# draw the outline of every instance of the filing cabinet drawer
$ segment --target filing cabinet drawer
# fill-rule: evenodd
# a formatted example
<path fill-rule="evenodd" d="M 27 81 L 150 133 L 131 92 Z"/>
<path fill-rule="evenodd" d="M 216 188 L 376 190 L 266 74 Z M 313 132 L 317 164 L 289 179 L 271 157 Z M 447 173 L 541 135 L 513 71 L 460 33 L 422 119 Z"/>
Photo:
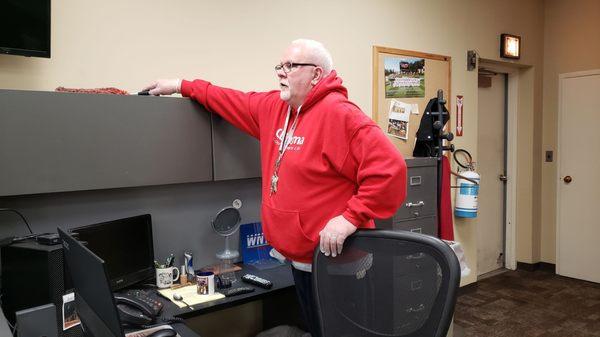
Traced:
<path fill-rule="evenodd" d="M 411 254 L 406 254 L 394 256 L 393 273 L 395 280 L 409 276 L 422 277 L 426 274 L 435 276 L 439 268 L 439 263 L 426 251 L 420 252 L 416 251 Z"/>
<path fill-rule="evenodd" d="M 425 234 L 437 237 L 437 225 L 436 216 L 430 216 L 426 217 L 412 220 L 398 221 L 393 221 L 392 229 L 397 230 L 402 230 Z"/>
<path fill-rule="evenodd" d="M 424 216 L 435 215 L 437 206 L 437 182 L 436 167 L 409 167 L 407 174 L 407 196 L 403 203 L 394 216 L 394 221 L 415 218 Z"/>
<path fill-rule="evenodd" d="M 404 322 L 394 332 L 398 335 L 413 335 L 416 330 L 420 328 L 427 319 L 434 308 L 435 297 L 437 294 L 436 289 L 438 288 L 436 271 L 432 270 L 418 275 L 405 275 L 401 277 L 395 277 L 394 282 L 393 293 L 394 303 L 400 303 L 394 307 L 393 314 L 395 322 Z"/>

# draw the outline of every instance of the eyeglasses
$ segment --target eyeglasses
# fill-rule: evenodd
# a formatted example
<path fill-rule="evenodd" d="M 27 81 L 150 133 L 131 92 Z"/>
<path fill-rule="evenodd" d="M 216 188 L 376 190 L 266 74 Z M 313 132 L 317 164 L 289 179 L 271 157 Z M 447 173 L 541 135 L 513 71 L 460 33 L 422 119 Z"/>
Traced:
<path fill-rule="evenodd" d="M 308 63 L 304 63 L 284 62 L 286 63 L 278 64 L 273 68 L 277 71 L 283 70 L 283 72 L 287 74 L 297 67 L 306 66 L 312 66 L 317 67 L 317 65 L 316 64 Z"/>

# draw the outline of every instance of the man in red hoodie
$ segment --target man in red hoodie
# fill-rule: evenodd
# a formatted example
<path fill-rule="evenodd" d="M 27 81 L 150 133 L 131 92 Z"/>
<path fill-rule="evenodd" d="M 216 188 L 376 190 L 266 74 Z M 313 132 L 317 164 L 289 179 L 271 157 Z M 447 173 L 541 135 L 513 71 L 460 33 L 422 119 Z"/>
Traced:
<path fill-rule="evenodd" d="M 146 88 L 153 95 L 166 95 L 180 93 L 201 103 L 209 110 L 218 114 L 243 131 L 260 140 L 262 178 L 262 205 L 261 214 L 264 233 L 268 241 L 275 249 L 292 262 L 294 278 L 302 311 L 313 336 L 318 336 L 317 317 L 313 310 L 311 274 L 312 253 L 318 244 L 322 253 L 335 257 L 342 252 L 344 240 L 359 228 L 374 228 L 373 218 L 387 218 L 393 215 L 405 197 L 406 189 L 406 165 L 401 155 L 377 125 L 354 104 L 348 100 L 347 91 L 334 70 L 329 52 L 317 41 L 301 39 L 292 42 L 275 68 L 280 88 L 269 92 L 243 92 L 216 86 L 202 80 L 189 81 L 176 79 L 156 81 Z"/>

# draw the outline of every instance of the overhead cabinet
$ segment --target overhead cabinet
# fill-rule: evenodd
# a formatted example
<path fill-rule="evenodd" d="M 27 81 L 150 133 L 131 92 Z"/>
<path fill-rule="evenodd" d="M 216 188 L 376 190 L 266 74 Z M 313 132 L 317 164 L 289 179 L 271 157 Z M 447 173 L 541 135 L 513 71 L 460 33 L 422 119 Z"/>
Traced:
<path fill-rule="evenodd" d="M 213 147 L 214 181 L 259 177 L 261 176 L 260 157 L 260 150 L 259 141 L 255 138 L 241 131 L 216 114 L 211 114 L 213 133 Z"/>
<path fill-rule="evenodd" d="M 225 127 L 212 128 L 211 115 L 199 104 L 185 98 L 109 95 L 7 90 L 0 90 L 0 196 L 114 188 L 196 182 L 253 177 L 260 175 L 260 171 L 252 170 L 253 165 L 259 165 L 258 147 L 248 141 L 236 142 L 234 147 L 223 141 L 221 133 L 248 140 L 253 140 L 236 129 Z M 230 151 L 245 153 L 242 166 L 233 157 L 217 153 Z M 239 171 L 231 171 L 229 167 L 237 167 Z M 239 168 L 250 167 L 248 171 Z"/>

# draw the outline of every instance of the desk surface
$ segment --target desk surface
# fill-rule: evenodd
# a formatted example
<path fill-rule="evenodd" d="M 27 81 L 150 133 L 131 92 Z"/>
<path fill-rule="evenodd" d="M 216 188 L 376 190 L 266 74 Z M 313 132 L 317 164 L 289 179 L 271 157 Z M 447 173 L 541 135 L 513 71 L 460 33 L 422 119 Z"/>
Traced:
<path fill-rule="evenodd" d="M 193 305 L 194 310 L 191 310 L 187 307 L 180 308 L 172 302 L 161 297 L 160 298 L 163 303 L 162 317 L 174 317 L 187 318 L 210 312 L 221 310 L 227 308 L 263 298 L 294 286 L 293 276 L 289 265 L 287 264 L 270 269 L 264 270 L 259 270 L 251 266 L 242 266 L 242 270 L 236 272 L 237 280 L 232 287 L 249 286 L 256 288 L 254 292 L 224 298 L 213 301 Z M 272 289 L 265 289 L 251 285 L 241 281 L 241 276 L 247 273 L 250 273 L 268 280 L 273 283 Z"/>
<path fill-rule="evenodd" d="M 264 298 L 278 293 L 294 286 L 292 273 L 289 264 L 285 264 L 271 269 L 263 270 L 259 270 L 251 266 L 243 265 L 241 271 L 236 272 L 237 280 L 232 287 L 249 286 L 256 288 L 254 292 L 244 294 L 220 299 L 213 301 L 193 305 L 194 311 L 186 307 L 180 308 L 169 300 L 166 299 L 156 293 L 157 298 L 163 303 L 163 309 L 161 313 L 161 317 L 170 317 L 189 318 L 207 313 L 224 309 Z M 265 289 L 254 286 L 241 281 L 241 276 L 246 273 L 250 273 L 268 280 L 273 283 L 272 289 Z M 182 337 L 198 337 L 198 335 L 182 324 L 173 325 Z"/>

